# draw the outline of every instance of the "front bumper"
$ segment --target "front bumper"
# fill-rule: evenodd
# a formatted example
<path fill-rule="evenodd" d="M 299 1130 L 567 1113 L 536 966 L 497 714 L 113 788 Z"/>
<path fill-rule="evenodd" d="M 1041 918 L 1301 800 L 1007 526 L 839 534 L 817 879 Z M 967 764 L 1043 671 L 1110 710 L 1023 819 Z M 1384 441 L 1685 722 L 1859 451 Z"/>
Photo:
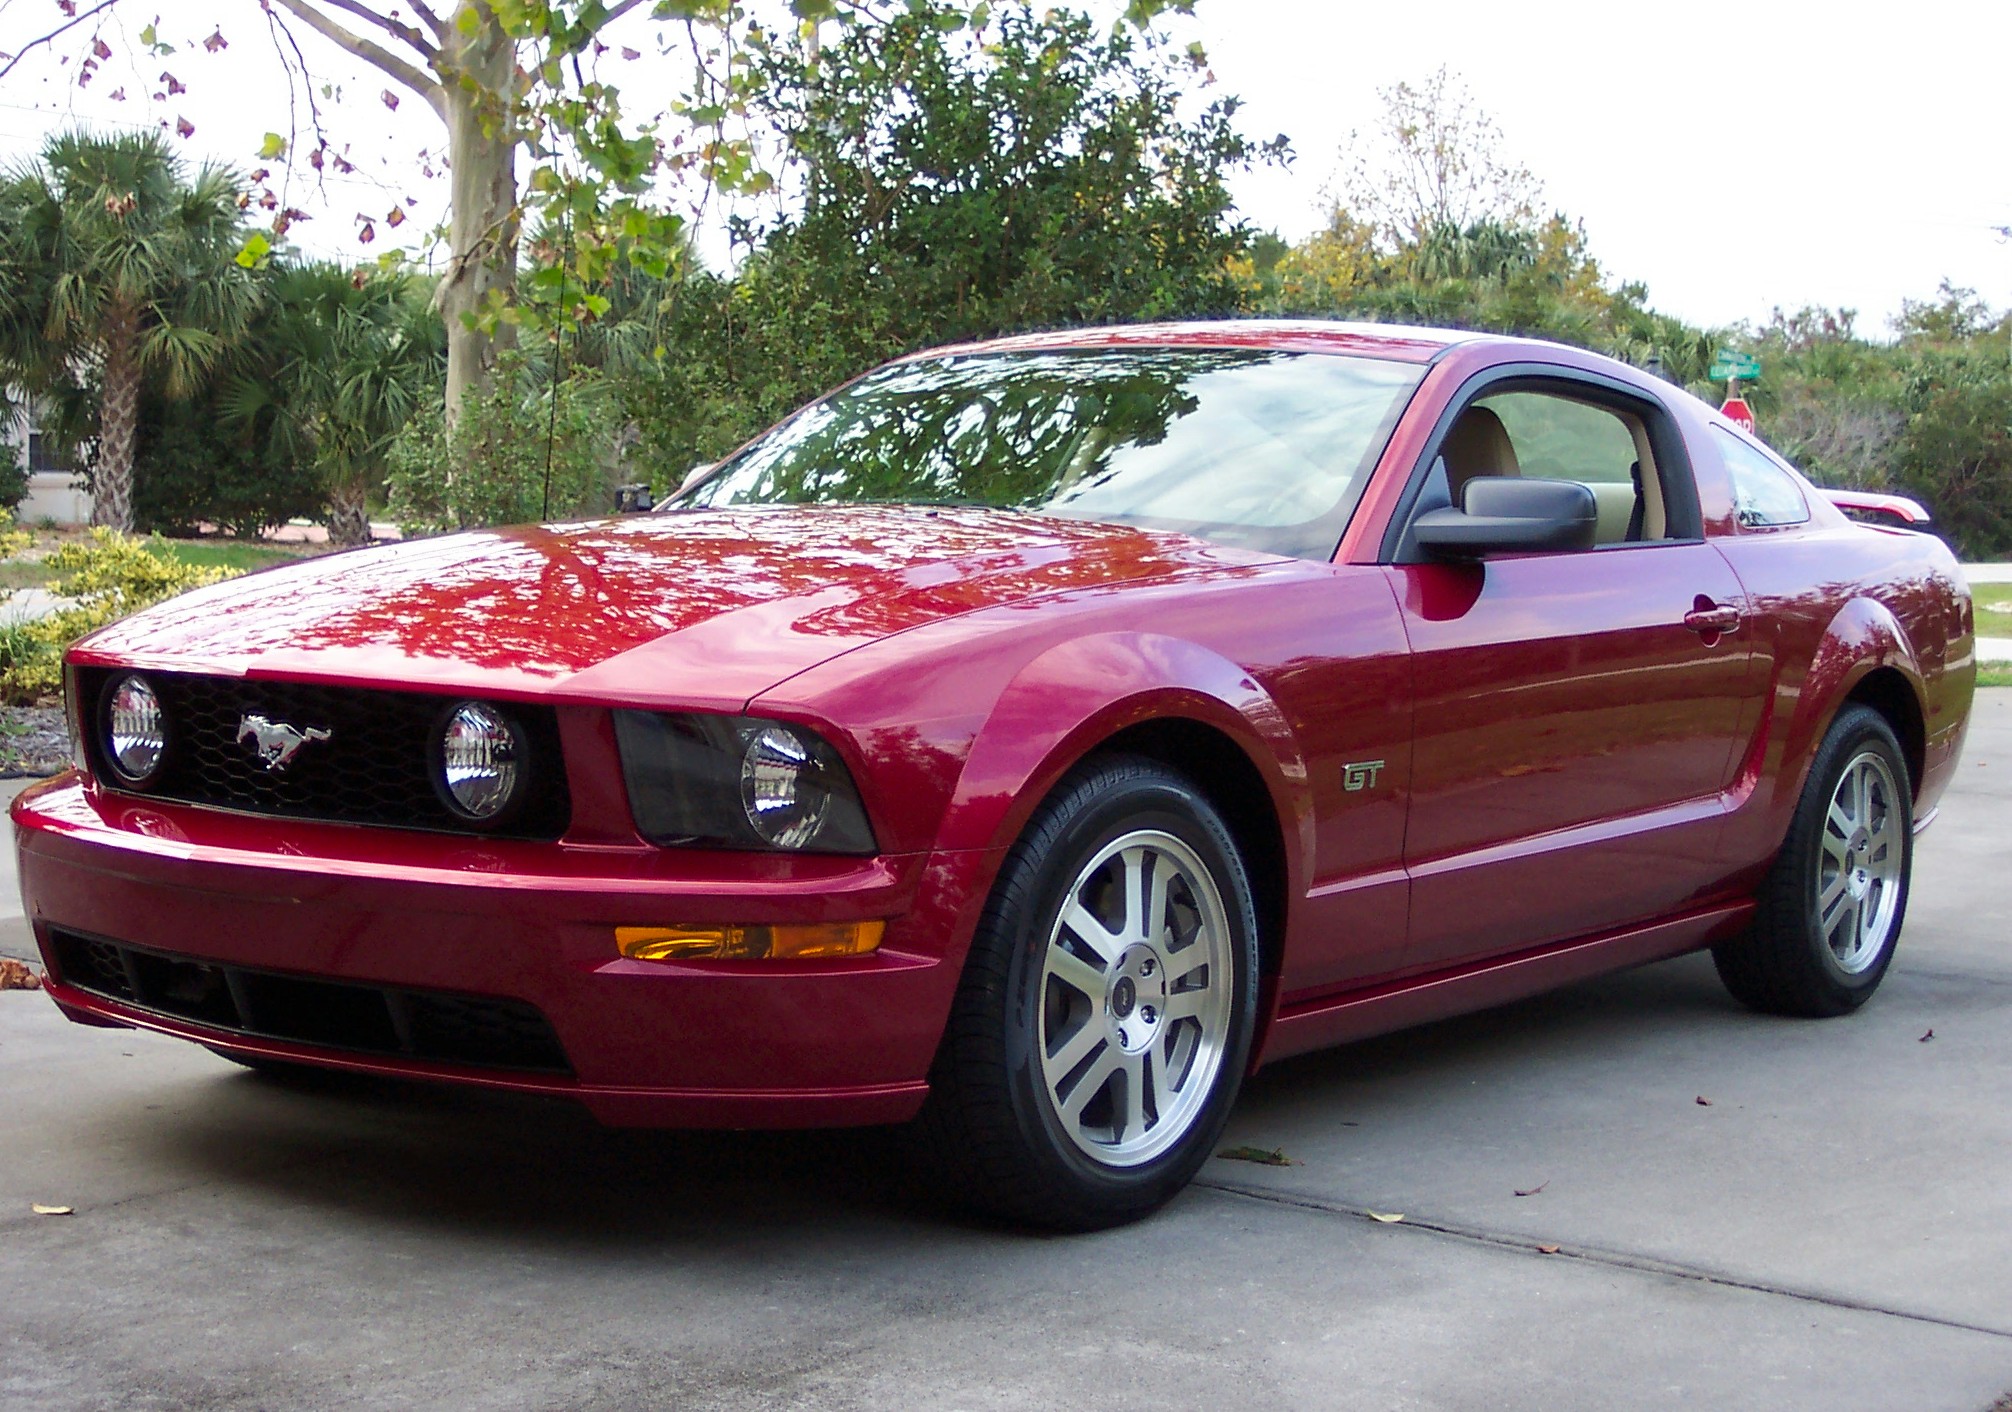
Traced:
<path fill-rule="evenodd" d="M 13 805 L 23 902 L 49 970 L 49 995 L 74 1020 L 149 1028 L 245 1055 L 572 1097 L 613 1125 L 750 1127 L 823 1126 L 902 1121 L 917 1111 L 996 854 L 972 852 L 816 858 L 454 837 L 246 816 L 99 792 L 72 774 L 26 792 Z M 96 938 L 248 975 L 333 981 L 400 994 L 482 997 L 536 1007 L 550 1024 L 565 1061 L 543 1071 L 297 1042 L 111 995 L 91 977 L 66 977 L 60 936 Z M 884 945 L 871 956 L 823 961 L 632 962 L 615 953 L 613 927 L 845 921 L 887 919 Z"/>

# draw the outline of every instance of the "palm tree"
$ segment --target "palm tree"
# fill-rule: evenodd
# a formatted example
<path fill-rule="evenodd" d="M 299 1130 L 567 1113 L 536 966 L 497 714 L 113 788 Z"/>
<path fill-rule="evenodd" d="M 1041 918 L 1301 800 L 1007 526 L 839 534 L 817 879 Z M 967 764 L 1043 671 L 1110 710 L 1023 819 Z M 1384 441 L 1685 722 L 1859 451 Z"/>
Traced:
<path fill-rule="evenodd" d="M 327 500 L 326 523 L 335 544 L 361 544 L 369 538 L 368 498 L 384 479 L 386 453 L 398 432 L 437 399 L 445 353 L 443 326 L 429 306 L 430 289 L 409 274 L 366 267 L 353 274 L 332 264 L 314 263 L 272 269 L 268 307 L 258 322 L 255 336 L 223 380 L 220 404 L 227 425 L 254 428 L 298 462 L 317 466 Z"/>
<path fill-rule="evenodd" d="M 95 376 L 99 395 L 93 482 L 95 523 L 131 530 L 133 459 L 139 397 L 143 381 L 152 376 L 171 398 L 192 392 L 229 342 L 245 331 L 257 302 L 257 285 L 235 259 L 241 243 L 240 184 L 227 168 L 206 164 L 189 185 L 181 164 L 158 134 L 104 136 L 73 131 L 49 139 L 38 161 L 0 176 L 0 290 L 12 292 L 0 305 L 0 372 L 33 391 Z"/>

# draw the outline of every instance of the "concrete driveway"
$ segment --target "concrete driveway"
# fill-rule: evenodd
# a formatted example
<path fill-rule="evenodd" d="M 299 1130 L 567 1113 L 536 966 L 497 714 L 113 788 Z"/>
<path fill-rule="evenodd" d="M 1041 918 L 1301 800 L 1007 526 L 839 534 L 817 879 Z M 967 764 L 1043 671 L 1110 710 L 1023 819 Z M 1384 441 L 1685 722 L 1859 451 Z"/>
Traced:
<path fill-rule="evenodd" d="M 969 1224 L 907 1195 L 895 1150 L 881 1134 L 697 1135 L 603 1132 L 565 1107 L 346 1081 L 283 1086 L 167 1039 L 67 1026 L 39 994 L 0 994 L 0 1408 L 1208 1407 L 1985 1409 L 2012 1385 L 2012 780 L 2012 692 L 1982 698 L 1961 778 L 1922 847 L 1904 947 L 1879 999 L 1853 1019 L 1815 1023 L 1759 1019 L 1733 1007 L 1702 958 L 1686 958 L 1468 1019 L 1273 1067 L 1249 1087 L 1226 1142 L 1282 1150 L 1289 1168 L 1219 1160 L 1165 1214 L 1136 1228 L 1085 1238 L 1034 1237 Z M 32 1216 L 35 1201 L 74 1205 L 72 1217 Z M 0 949 L 19 949 L 19 922 L 0 925 Z"/>

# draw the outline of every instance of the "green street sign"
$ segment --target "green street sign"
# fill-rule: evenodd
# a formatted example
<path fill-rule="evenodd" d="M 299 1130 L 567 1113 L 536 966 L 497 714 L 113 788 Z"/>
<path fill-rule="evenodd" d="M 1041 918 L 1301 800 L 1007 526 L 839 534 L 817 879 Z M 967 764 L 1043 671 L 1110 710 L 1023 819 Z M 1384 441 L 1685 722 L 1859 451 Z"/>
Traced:
<path fill-rule="evenodd" d="M 1713 381 L 1721 381 L 1735 378 L 1748 381 L 1757 379 L 1761 372 L 1761 361 L 1753 355 L 1735 350 L 1721 349 L 1716 354 L 1706 376 Z"/>

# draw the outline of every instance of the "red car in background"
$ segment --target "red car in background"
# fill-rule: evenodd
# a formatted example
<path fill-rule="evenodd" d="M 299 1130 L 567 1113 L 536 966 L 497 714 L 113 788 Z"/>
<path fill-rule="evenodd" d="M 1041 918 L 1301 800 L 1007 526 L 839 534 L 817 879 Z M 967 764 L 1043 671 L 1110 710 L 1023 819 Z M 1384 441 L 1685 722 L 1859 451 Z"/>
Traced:
<path fill-rule="evenodd" d="M 961 1195 L 1018 1219 L 1084 1229 L 1140 1216 L 1173 1195 L 1207 1157 L 1245 1076 L 1262 1062 L 1518 997 L 1596 973 L 1708 947 L 1737 998 L 1778 1014 L 1843 1014 L 1876 989 L 1900 937 L 1913 843 L 1955 766 L 1974 687 L 1971 602 L 1954 559 L 1928 534 L 1856 524 L 1773 453 L 1682 391 L 1591 353 L 1511 338 L 1320 323 L 1228 323 L 1051 334 L 922 353 L 866 375 L 693 478 L 663 512 L 609 521 L 477 532 L 332 556 L 194 592 L 94 634 L 67 659 L 79 767 L 15 803 L 21 883 L 57 1004 L 76 1021 L 158 1029 L 256 1066 L 315 1065 L 567 1096 L 617 1125 L 917 1124 Z"/>

